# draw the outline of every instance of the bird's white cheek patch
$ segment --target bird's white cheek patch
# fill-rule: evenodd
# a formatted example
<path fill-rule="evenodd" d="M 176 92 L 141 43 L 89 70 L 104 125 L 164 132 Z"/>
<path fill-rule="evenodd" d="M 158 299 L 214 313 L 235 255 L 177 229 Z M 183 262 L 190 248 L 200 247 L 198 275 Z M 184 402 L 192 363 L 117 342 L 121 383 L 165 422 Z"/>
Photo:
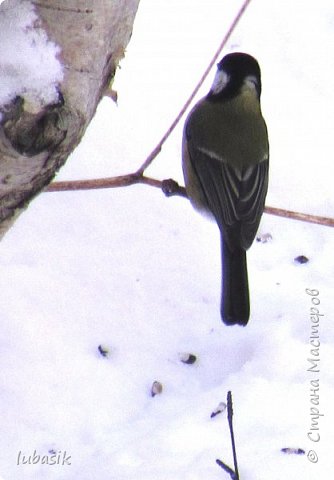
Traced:
<path fill-rule="evenodd" d="M 217 94 L 219 94 L 226 86 L 229 83 L 230 77 L 225 71 L 221 70 L 217 70 L 211 89 L 212 93 Z"/>
<path fill-rule="evenodd" d="M 258 82 L 255 76 L 247 76 L 244 81 L 244 85 L 246 88 L 247 89 L 256 92 L 256 87 L 257 89 Z"/>

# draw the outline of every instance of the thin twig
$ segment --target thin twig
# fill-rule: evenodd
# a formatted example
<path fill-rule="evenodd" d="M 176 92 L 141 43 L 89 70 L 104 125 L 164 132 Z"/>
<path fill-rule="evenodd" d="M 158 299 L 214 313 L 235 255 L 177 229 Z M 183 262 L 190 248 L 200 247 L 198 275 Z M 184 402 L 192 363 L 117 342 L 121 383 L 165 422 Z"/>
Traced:
<path fill-rule="evenodd" d="M 160 152 L 163 145 L 179 122 L 203 83 L 244 13 L 251 0 L 245 0 L 230 26 L 216 52 L 195 88 L 171 125 L 159 142 L 141 166 L 136 172 L 119 176 L 97 179 L 54 182 L 49 185 L 44 191 L 48 192 L 69 191 L 112 188 L 128 186 L 141 183 L 161 189 L 168 196 L 179 195 L 187 198 L 185 188 L 180 186 L 174 180 L 159 180 L 144 176 L 144 172 Z M 265 207 L 265 212 L 274 215 L 326 226 L 334 227 L 334 219 L 320 216 L 306 214 L 273 207 Z"/>
<path fill-rule="evenodd" d="M 113 188 L 129 186 L 137 184 L 143 184 L 155 187 L 161 189 L 166 196 L 171 196 L 175 195 L 187 197 L 185 188 L 179 185 L 178 183 L 171 179 L 159 180 L 135 173 L 132 173 L 124 175 L 97 179 L 93 179 L 69 181 L 61 181 L 52 183 L 44 190 L 47 192 L 57 192 L 70 191 L 85 190 L 98 189 Z"/>
<path fill-rule="evenodd" d="M 161 139 L 157 145 L 149 155 L 141 166 L 136 173 L 139 174 L 143 173 L 161 151 L 163 145 L 178 124 L 205 80 L 217 60 L 230 37 L 251 1 L 252 0 L 245 0 L 230 26 L 222 41 L 213 57 L 198 83 L 177 116 Z"/>
<path fill-rule="evenodd" d="M 66 181 L 61 181 L 52 183 L 44 190 L 47 192 L 57 192 L 98 189 L 124 187 L 139 184 L 143 184 L 155 187 L 160 189 L 164 192 L 166 196 L 178 196 L 187 197 L 185 189 L 172 179 L 164 180 L 160 180 L 135 173 L 129 174 L 113 177 L 97 179 Z M 267 206 L 264 211 L 268 214 L 301 221 L 325 226 L 334 227 L 334 219 L 328 217 L 313 215 Z"/>
<path fill-rule="evenodd" d="M 233 411 L 232 396 L 231 391 L 228 391 L 227 398 L 227 414 L 230 432 L 232 448 L 234 465 L 235 479 L 235 480 L 239 480 L 239 476 L 236 451 L 234 435 L 233 424 Z"/>
<path fill-rule="evenodd" d="M 229 474 L 232 480 L 240 480 L 239 475 L 236 452 L 234 435 L 233 424 L 233 411 L 232 396 L 231 391 L 228 391 L 227 398 L 227 414 L 230 433 L 234 465 L 234 470 L 222 461 L 217 458 L 216 462 L 223 470 Z"/>
<path fill-rule="evenodd" d="M 326 217 L 302 213 L 268 206 L 269 207 L 265 207 L 265 213 L 278 216 L 292 219 L 306 222 L 325 226 L 334 227 L 334 219 Z"/>
<path fill-rule="evenodd" d="M 47 192 L 71 191 L 84 190 L 96 189 L 113 188 L 133 185 L 139 183 L 140 179 L 138 175 L 133 173 L 119 176 L 96 179 L 79 180 L 69 181 L 60 181 L 51 183 L 45 190 Z M 142 176 L 141 180 L 144 178 Z"/>
<path fill-rule="evenodd" d="M 232 480 L 235 480 L 235 472 L 226 464 L 222 461 L 218 459 L 216 459 L 216 463 L 227 473 L 229 474 Z"/>

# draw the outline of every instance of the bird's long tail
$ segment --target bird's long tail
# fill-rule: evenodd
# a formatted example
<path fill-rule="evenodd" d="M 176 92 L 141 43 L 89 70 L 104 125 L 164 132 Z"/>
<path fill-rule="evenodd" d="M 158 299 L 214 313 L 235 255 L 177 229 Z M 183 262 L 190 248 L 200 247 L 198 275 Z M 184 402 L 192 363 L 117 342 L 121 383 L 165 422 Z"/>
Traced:
<path fill-rule="evenodd" d="M 244 249 L 239 248 L 231 252 L 222 236 L 221 242 L 222 262 L 222 283 L 221 306 L 221 318 L 226 325 L 233 325 L 237 324 L 245 326 L 249 319 L 250 308 L 249 299 L 246 253 Z"/>

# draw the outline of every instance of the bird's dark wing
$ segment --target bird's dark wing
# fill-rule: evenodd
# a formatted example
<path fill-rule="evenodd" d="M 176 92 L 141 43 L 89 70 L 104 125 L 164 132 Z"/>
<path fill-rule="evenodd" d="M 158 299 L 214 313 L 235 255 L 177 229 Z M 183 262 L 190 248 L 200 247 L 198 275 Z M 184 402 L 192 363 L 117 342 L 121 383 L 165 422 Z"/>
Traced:
<path fill-rule="evenodd" d="M 268 182 L 268 159 L 247 167 L 241 171 L 229 165 L 220 158 L 207 150 L 187 144 L 191 164 L 200 183 L 204 197 L 220 228 L 224 235 L 225 240 L 232 250 L 237 246 L 248 249 L 253 241 L 262 215 Z"/>
<path fill-rule="evenodd" d="M 253 241 L 257 232 L 263 211 L 265 206 L 265 202 L 268 186 L 269 158 L 249 167 L 245 172 L 242 180 L 240 184 L 241 188 L 239 203 L 239 207 L 241 222 L 241 235 L 244 248 L 249 248 Z"/>

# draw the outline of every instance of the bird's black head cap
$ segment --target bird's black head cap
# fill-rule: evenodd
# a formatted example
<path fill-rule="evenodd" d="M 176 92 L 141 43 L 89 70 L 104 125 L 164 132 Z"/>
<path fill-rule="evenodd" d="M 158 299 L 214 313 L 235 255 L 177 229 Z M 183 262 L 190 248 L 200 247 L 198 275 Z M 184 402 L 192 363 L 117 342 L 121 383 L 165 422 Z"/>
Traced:
<path fill-rule="evenodd" d="M 258 98 L 260 98 L 261 92 L 261 74 L 259 65 L 256 59 L 250 55 L 240 52 L 237 52 L 226 55 L 217 65 L 218 68 L 214 82 L 208 95 L 208 99 L 213 101 L 226 100 L 238 95 L 244 83 L 246 78 L 253 83 L 257 93 Z"/>

